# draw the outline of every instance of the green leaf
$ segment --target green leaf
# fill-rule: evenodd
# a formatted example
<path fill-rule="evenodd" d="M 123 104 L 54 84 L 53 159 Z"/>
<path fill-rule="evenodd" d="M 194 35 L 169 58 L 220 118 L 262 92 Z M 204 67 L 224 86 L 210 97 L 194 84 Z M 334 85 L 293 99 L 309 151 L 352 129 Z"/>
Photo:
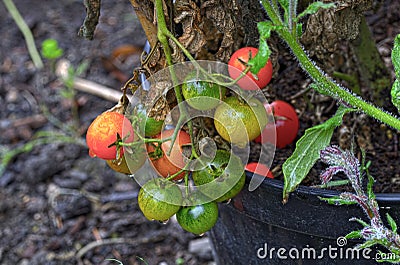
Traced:
<path fill-rule="evenodd" d="M 293 153 L 284 163 L 282 167 L 284 176 L 284 184 L 283 197 L 284 201 L 287 201 L 290 192 L 294 191 L 297 187 L 304 179 L 320 156 L 320 151 L 326 147 L 330 142 L 334 129 L 342 123 L 343 116 L 347 113 L 355 109 L 350 109 L 343 106 L 340 106 L 336 113 L 333 117 L 321 124 L 307 129 L 302 137 L 296 142 L 296 147 Z"/>
<path fill-rule="evenodd" d="M 277 29 L 277 27 L 270 21 L 262 21 L 257 23 L 257 27 L 260 37 L 260 39 L 268 39 L 270 36 L 272 31 Z"/>
<path fill-rule="evenodd" d="M 400 34 L 398 34 L 394 40 L 394 46 L 392 52 L 391 57 L 395 72 L 396 78 L 397 78 L 393 84 L 391 91 L 391 94 L 392 102 L 396 107 L 400 113 L 400 61 Z"/>
<path fill-rule="evenodd" d="M 257 74 L 260 70 L 261 68 L 265 66 L 268 60 L 271 53 L 267 43 L 267 39 L 269 39 L 273 30 L 277 30 L 280 28 L 278 27 L 273 25 L 271 21 L 262 21 L 257 24 L 258 31 L 260 36 L 259 43 L 258 54 L 247 63 L 251 66 L 251 71 L 253 74 Z"/>
<path fill-rule="evenodd" d="M 391 56 L 392 61 L 397 79 L 400 79 L 400 34 L 399 34 L 395 37 L 394 41 L 394 45 Z"/>
<path fill-rule="evenodd" d="M 353 231 L 349 233 L 344 237 L 347 239 L 351 239 L 362 238 L 362 235 L 360 230 L 356 230 L 358 231 Z"/>
<path fill-rule="evenodd" d="M 381 243 L 380 242 L 379 240 L 368 240 L 363 243 L 357 246 L 360 249 L 369 248 L 374 246 Z"/>
<path fill-rule="evenodd" d="M 301 19 L 303 17 L 307 15 L 310 15 L 315 13 L 321 8 L 327 9 L 330 8 L 337 6 L 333 3 L 325 3 L 318 1 L 316 2 L 314 2 L 307 7 L 306 10 L 305 10 L 297 16 L 297 21 Z"/>
<path fill-rule="evenodd" d="M 396 79 L 393 84 L 391 91 L 391 99 L 393 104 L 398 110 L 400 113 L 400 83 L 399 79 Z"/>
<path fill-rule="evenodd" d="M 68 99 L 73 99 L 75 95 L 74 90 L 70 89 L 64 89 L 60 91 L 60 94 L 63 98 Z"/>
<path fill-rule="evenodd" d="M 390 225 L 393 232 L 396 233 L 397 233 L 397 225 L 395 221 L 390 215 L 391 214 L 387 213 L 386 216 L 387 219 L 389 224 Z"/>
<path fill-rule="evenodd" d="M 326 188 L 324 189 L 331 187 L 341 186 L 349 184 L 351 182 L 347 179 L 343 180 L 333 180 L 332 182 L 332 180 L 327 183 L 319 185 L 312 186 L 315 187 L 323 189 Z"/>
<path fill-rule="evenodd" d="M 264 67 L 268 61 L 271 52 L 265 39 L 260 39 L 259 44 L 258 52 L 256 56 L 249 61 L 248 63 L 251 67 L 250 71 L 254 74 L 257 74 L 260 70 L 260 69 Z"/>
<path fill-rule="evenodd" d="M 300 38 L 302 36 L 303 32 L 303 23 L 297 23 L 296 26 L 296 30 L 297 38 Z"/>
<path fill-rule="evenodd" d="M 362 220 L 358 218 L 352 218 L 351 221 L 355 221 L 359 223 L 360 224 L 365 227 L 369 226 L 369 224 Z"/>
<path fill-rule="evenodd" d="M 369 199 L 375 199 L 376 196 L 375 195 L 373 191 L 373 185 L 375 181 L 373 177 L 368 173 L 368 178 L 367 191 L 367 195 Z"/>
<path fill-rule="evenodd" d="M 356 202 L 349 200 L 344 199 L 339 197 L 340 196 L 336 196 L 328 198 L 319 197 L 319 199 L 328 203 L 328 204 L 337 205 L 349 205 L 356 204 Z"/>
<path fill-rule="evenodd" d="M 89 66 L 89 62 L 86 60 L 84 61 L 78 65 L 78 66 L 75 72 L 75 75 L 79 76 L 83 74 L 88 68 Z"/>
<path fill-rule="evenodd" d="M 53 39 L 47 39 L 42 42 L 42 55 L 47 59 L 56 59 L 62 56 L 63 54 L 63 50 L 60 48 L 59 48 L 57 40 Z"/>

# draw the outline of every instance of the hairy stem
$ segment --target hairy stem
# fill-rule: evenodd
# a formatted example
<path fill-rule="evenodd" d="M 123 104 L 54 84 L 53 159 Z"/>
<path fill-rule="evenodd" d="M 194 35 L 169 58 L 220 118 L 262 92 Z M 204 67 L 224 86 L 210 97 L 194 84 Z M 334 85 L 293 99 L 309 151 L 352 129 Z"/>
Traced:
<path fill-rule="evenodd" d="M 282 27 L 277 32 L 280 36 L 288 45 L 295 56 L 298 60 L 302 68 L 311 76 L 313 80 L 321 86 L 324 91 L 334 98 L 341 100 L 354 107 L 362 111 L 372 117 L 400 131 L 400 119 L 387 113 L 380 109 L 365 101 L 361 98 L 342 87 L 337 84 L 317 67 L 316 66 L 307 55 L 304 50 L 298 42 L 296 38 L 292 35 L 290 30 L 282 23 L 279 16 L 271 5 L 269 1 L 265 0 L 262 0 L 262 4 L 272 22 L 276 25 Z"/>

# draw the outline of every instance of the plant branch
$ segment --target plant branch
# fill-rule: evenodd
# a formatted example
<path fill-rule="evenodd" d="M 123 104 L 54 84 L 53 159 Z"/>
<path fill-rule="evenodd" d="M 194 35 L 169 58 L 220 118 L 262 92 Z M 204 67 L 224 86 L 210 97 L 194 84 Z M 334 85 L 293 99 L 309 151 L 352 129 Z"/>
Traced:
<path fill-rule="evenodd" d="M 87 93 L 98 96 L 107 100 L 114 102 L 118 102 L 123 95 L 123 93 L 114 89 L 101 85 L 92 81 L 76 77 L 75 77 L 73 81 L 73 87 L 78 90 Z M 66 60 L 61 60 L 57 63 L 56 70 L 56 75 L 64 81 L 68 78 L 68 70 L 70 66 L 70 62 Z"/>
<path fill-rule="evenodd" d="M 36 68 L 39 69 L 43 68 L 43 63 L 41 59 L 40 55 L 36 47 L 32 33 L 28 26 L 19 12 L 17 8 L 12 0 L 3 0 L 4 3 L 8 11 L 24 36 L 29 53 L 32 60 Z"/>
<path fill-rule="evenodd" d="M 187 118 L 188 114 L 185 104 L 180 104 L 184 101 L 180 86 L 178 84 L 178 79 L 175 72 L 174 67 L 170 67 L 173 65 L 173 61 L 171 49 L 169 45 L 168 38 L 174 35 L 168 30 L 165 18 L 163 6 L 163 0 L 155 0 L 155 5 L 157 20 L 157 24 L 158 28 L 157 32 L 157 36 L 164 50 L 164 52 L 169 69 L 171 76 L 173 84 L 175 95 L 178 103 L 178 107 L 180 112 L 180 116 L 176 127 L 172 136 L 171 144 L 171 148 L 168 150 L 167 155 L 169 156 L 171 152 L 179 132 L 181 123 Z M 193 139 L 193 134 L 189 136 Z M 188 124 L 192 122 L 188 121 Z"/>

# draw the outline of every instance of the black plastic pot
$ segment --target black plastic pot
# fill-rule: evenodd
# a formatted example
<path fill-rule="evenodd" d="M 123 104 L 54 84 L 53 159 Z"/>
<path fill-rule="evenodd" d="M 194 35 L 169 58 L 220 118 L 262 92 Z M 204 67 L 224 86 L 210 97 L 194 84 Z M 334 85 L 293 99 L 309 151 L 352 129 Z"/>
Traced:
<path fill-rule="evenodd" d="M 348 221 L 353 217 L 358 217 L 368 222 L 366 215 L 357 205 L 343 206 L 330 205 L 318 198 L 337 195 L 337 192 L 301 186 L 291 195 L 287 204 L 282 205 L 282 196 L 283 182 L 277 180 L 267 179 L 253 192 L 248 191 L 247 184 L 241 193 L 228 204 L 221 204 L 219 220 L 210 233 L 214 248 L 214 255 L 218 265 L 267 264 L 344 264 L 361 265 L 376 264 L 375 255 L 379 255 L 375 248 L 358 252 L 353 248 L 359 241 L 346 241 L 342 237 L 352 231 L 362 227 L 358 223 Z M 400 194 L 378 194 L 377 196 L 383 218 L 387 211 L 396 221 L 400 221 Z"/>

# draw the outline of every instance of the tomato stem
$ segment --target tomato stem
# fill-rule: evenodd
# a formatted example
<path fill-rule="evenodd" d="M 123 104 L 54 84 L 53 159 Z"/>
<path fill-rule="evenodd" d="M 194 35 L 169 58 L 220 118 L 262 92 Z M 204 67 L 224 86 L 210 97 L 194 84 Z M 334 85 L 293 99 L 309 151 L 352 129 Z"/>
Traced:
<path fill-rule="evenodd" d="M 173 64 L 171 49 L 168 42 L 168 38 L 175 39 L 173 35 L 169 30 L 166 22 L 163 7 L 163 0 L 155 0 L 155 5 L 157 20 L 158 31 L 157 32 L 158 39 L 162 45 L 168 66 L 172 66 Z M 184 101 L 180 85 L 178 85 L 178 80 L 175 71 L 173 67 L 169 67 L 170 72 L 173 84 L 175 95 L 178 103 L 178 107 L 180 112 L 180 116 L 176 127 L 172 136 L 171 148 L 167 152 L 168 157 L 172 150 L 181 126 L 183 121 L 186 119 L 188 113 L 185 105 L 180 103 Z M 187 123 L 190 128 L 192 125 L 192 121 L 190 119 Z M 190 134 L 191 140 L 193 137 L 193 133 Z M 184 48 L 183 45 L 179 45 L 182 47 Z"/>

